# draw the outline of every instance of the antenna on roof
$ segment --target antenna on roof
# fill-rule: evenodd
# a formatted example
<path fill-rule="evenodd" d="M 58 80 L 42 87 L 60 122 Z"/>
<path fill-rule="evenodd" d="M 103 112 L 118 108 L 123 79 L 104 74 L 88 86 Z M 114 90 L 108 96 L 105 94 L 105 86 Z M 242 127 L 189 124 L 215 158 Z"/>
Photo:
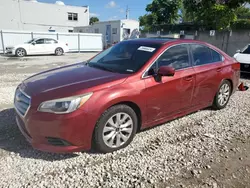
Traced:
<path fill-rule="evenodd" d="M 126 19 L 129 19 L 129 9 L 127 5 L 126 12 Z"/>

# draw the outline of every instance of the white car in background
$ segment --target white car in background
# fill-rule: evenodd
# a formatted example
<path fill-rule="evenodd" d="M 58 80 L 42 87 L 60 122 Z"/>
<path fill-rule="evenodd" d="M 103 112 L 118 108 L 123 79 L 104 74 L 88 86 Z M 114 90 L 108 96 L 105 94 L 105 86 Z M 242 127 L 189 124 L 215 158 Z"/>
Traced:
<path fill-rule="evenodd" d="M 246 46 L 241 50 L 237 50 L 235 56 L 234 54 L 234 58 L 241 64 L 241 72 L 244 73 L 250 73 L 250 44 L 249 44 Z"/>
<path fill-rule="evenodd" d="M 35 55 L 50 54 L 54 54 L 59 56 L 69 51 L 68 44 L 64 42 L 59 41 L 51 38 L 35 38 L 23 44 L 19 44 L 14 46 L 6 47 L 6 53 L 14 55 L 18 57 L 23 57 L 27 55 Z"/>

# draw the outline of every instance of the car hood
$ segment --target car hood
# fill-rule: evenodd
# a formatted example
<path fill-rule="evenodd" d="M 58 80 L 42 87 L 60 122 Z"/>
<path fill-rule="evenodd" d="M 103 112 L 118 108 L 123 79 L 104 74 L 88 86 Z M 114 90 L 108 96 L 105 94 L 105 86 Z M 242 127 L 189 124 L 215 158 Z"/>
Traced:
<path fill-rule="evenodd" d="M 94 90 L 95 89 L 101 89 L 104 87 L 110 87 L 114 85 L 118 84 L 124 81 L 127 76 L 126 74 L 122 74 L 105 71 L 98 69 L 86 66 L 82 62 L 77 64 L 71 65 L 51 70 L 37 74 L 23 81 L 21 88 L 24 92 L 30 96 L 38 95 L 44 93 L 54 93 L 51 95 L 53 98 L 54 95 L 59 96 L 74 94 L 90 88 Z"/>
<path fill-rule="evenodd" d="M 10 46 L 6 46 L 6 48 L 19 48 L 20 47 L 25 48 L 29 46 L 30 44 L 25 43 L 23 44 L 19 44 Z"/>

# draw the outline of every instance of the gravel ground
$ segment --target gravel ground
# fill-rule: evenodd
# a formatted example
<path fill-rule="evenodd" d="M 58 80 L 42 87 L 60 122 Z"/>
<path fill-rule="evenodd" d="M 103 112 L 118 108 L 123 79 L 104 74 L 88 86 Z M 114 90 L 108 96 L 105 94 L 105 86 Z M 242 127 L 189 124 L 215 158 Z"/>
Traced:
<path fill-rule="evenodd" d="M 12 60 L 8 63 L 4 62 L 0 69 L 1 80 L 0 85 L 0 102 L 0 187 L 108 187 L 146 187 L 157 187 L 161 188 L 172 187 L 188 187 L 192 188 L 199 187 L 235 187 L 239 188 L 250 187 L 250 91 L 242 92 L 236 92 L 232 97 L 227 107 L 220 111 L 214 111 L 210 109 L 205 109 L 189 115 L 145 131 L 138 133 L 131 145 L 120 151 L 109 154 L 88 153 L 84 152 L 64 155 L 45 153 L 32 149 L 20 133 L 15 123 L 12 102 L 14 89 L 21 80 L 37 72 L 58 66 L 76 62 L 72 59 L 68 56 L 61 64 L 48 61 L 42 64 L 39 60 L 36 64 L 20 61 Z M 84 60 L 86 56 L 78 54 L 77 58 Z M 243 78 L 244 83 L 250 85 L 250 80 Z"/>

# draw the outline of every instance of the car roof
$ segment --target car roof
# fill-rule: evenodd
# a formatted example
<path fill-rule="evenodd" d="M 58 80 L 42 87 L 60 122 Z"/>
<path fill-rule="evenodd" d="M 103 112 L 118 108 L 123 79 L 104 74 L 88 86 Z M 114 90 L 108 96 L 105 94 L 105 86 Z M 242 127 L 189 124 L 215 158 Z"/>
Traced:
<path fill-rule="evenodd" d="M 138 39 L 131 39 L 126 41 L 134 42 L 138 42 L 149 43 L 164 44 L 165 44 L 172 41 L 179 40 L 175 38 L 140 38 Z"/>
<path fill-rule="evenodd" d="M 45 39 L 51 39 L 55 40 L 57 39 L 45 37 L 41 38 L 43 37 L 36 37 L 38 38 L 33 38 L 34 40 Z"/>

